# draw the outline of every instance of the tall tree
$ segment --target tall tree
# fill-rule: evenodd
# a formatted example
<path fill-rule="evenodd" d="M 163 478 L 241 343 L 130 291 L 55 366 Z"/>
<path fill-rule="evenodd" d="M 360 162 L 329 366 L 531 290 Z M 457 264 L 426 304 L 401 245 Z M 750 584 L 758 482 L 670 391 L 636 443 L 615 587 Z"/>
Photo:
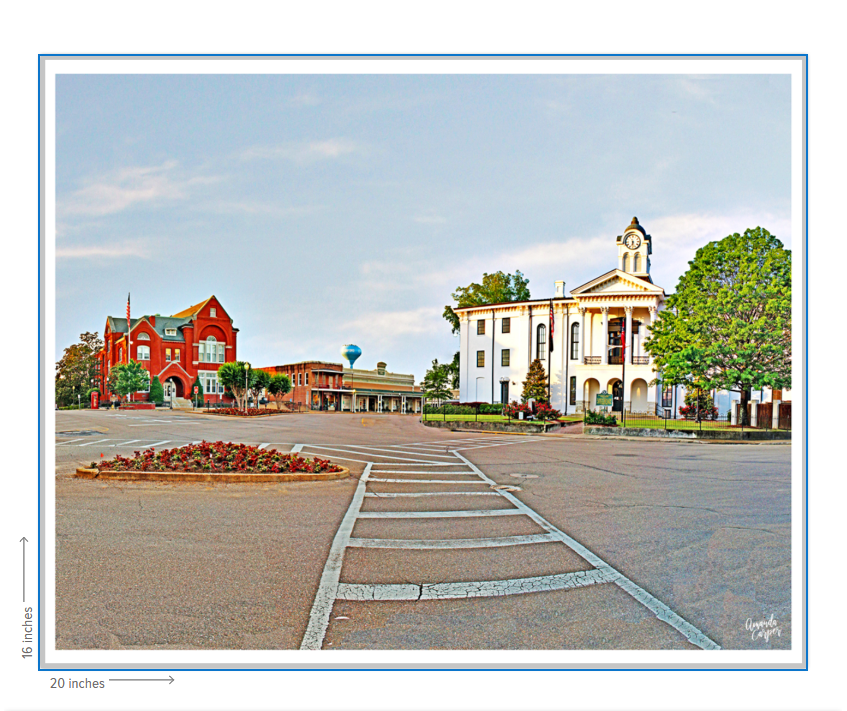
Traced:
<path fill-rule="evenodd" d="M 250 380 L 249 391 L 253 399 L 255 407 L 258 407 L 261 391 L 268 388 L 272 376 L 266 371 L 262 370 L 252 370 L 252 377 Z"/>
<path fill-rule="evenodd" d="M 112 367 L 109 374 L 109 379 L 108 386 L 110 391 L 118 394 L 123 399 L 136 392 L 148 390 L 150 383 L 149 373 L 138 361 L 130 360 L 129 364 L 119 364 Z"/>
<path fill-rule="evenodd" d="M 237 407 L 242 407 L 246 405 L 246 397 L 253 375 L 253 370 L 249 363 L 241 361 L 226 362 L 218 368 L 218 380 L 235 396 Z"/>
<path fill-rule="evenodd" d="M 745 230 L 743 235 L 736 233 L 700 248 L 655 323 L 645 344 L 646 350 L 652 355 L 661 378 L 665 383 L 740 391 L 744 414 L 751 390 L 767 387 L 778 389 L 791 388 L 791 252 L 764 228 Z"/>
<path fill-rule="evenodd" d="M 56 403 L 60 406 L 75 404 L 81 399 L 78 395 L 84 397 L 89 390 L 97 384 L 97 362 L 96 355 L 103 346 L 103 342 L 97 333 L 86 332 L 80 335 L 80 342 L 65 349 L 62 358 L 57 362 L 55 379 L 56 389 Z"/>
<path fill-rule="evenodd" d="M 546 373 L 542 362 L 537 358 L 532 361 L 526 378 L 523 382 L 523 389 L 521 397 L 522 402 L 526 403 L 531 399 L 538 403 L 544 403 L 549 402 Z"/>
<path fill-rule="evenodd" d="M 428 369 L 423 380 L 423 386 L 425 397 L 429 400 L 438 400 L 440 405 L 443 400 L 452 398 L 452 392 L 448 388 L 448 384 L 450 376 L 450 366 L 446 364 L 439 364 L 436 358 L 432 363 L 432 368 Z"/>
<path fill-rule="evenodd" d="M 477 283 L 472 283 L 466 287 L 457 287 L 452 296 L 456 303 L 455 309 L 471 306 L 529 300 L 530 294 L 528 287 L 528 281 L 519 270 L 512 275 L 499 271 L 493 274 L 484 273 L 481 284 Z M 460 330 L 460 321 L 452 306 L 448 305 L 444 307 L 443 316 L 451 325 L 454 334 L 458 334 Z"/>
<path fill-rule="evenodd" d="M 271 377 L 267 387 L 268 392 L 274 396 L 277 409 L 280 410 L 281 401 L 284 396 L 292 390 L 292 383 L 290 377 L 285 374 L 277 373 Z"/>

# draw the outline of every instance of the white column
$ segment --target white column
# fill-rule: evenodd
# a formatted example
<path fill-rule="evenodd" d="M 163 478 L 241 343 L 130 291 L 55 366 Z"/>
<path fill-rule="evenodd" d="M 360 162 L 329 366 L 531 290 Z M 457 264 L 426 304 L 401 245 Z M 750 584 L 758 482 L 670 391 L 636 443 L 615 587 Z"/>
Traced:
<path fill-rule="evenodd" d="M 779 400 L 772 400 L 772 429 L 777 430 L 779 425 L 779 408 L 781 401 Z"/>
<path fill-rule="evenodd" d="M 608 317 L 609 307 L 603 306 L 601 309 L 603 316 L 603 333 L 601 363 L 603 365 L 608 365 Z"/>
<path fill-rule="evenodd" d="M 633 306 L 625 306 L 626 320 L 626 335 L 625 352 L 626 364 L 632 365 L 632 347 L 633 343 L 632 332 L 632 320 Z"/>
<path fill-rule="evenodd" d="M 579 351 L 578 356 L 579 358 L 578 363 L 580 364 L 584 363 L 585 349 L 585 345 L 587 338 L 587 334 L 585 325 L 586 321 L 585 319 L 586 309 L 584 308 L 580 308 L 580 332 Z"/>
<path fill-rule="evenodd" d="M 751 400 L 751 427 L 758 427 L 758 408 L 759 400 Z"/>
<path fill-rule="evenodd" d="M 651 332 L 656 320 L 658 310 L 656 306 L 649 306 L 650 320 L 650 324 Z M 649 355 L 649 361 L 652 366 L 653 363 L 653 359 L 652 355 Z"/>

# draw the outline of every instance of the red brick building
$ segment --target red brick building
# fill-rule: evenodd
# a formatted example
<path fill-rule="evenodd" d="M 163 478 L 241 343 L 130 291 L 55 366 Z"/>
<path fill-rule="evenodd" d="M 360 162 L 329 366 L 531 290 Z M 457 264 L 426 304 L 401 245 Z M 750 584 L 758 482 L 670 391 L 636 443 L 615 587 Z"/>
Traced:
<path fill-rule="evenodd" d="M 206 402 L 217 402 L 230 399 L 223 396 L 223 386 L 217 381 L 217 371 L 222 363 L 236 361 L 237 331 L 230 317 L 214 295 L 202 302 L 170 316 L 146 315 L 131 319 L 129 340 L 127 336 L 127 319 L 108 316 L 104 332 L 104 346 L 98 355 L 100 371 L 100 389 L 104 399 L 110 398 L 107 388 L 109 370 L 115 365 L 127 362 L 127 349 L 130 358 L 142 364 L 149 371 L 151 380 L 157 375 L 165 390 L 166 401 L 175 398 L 192 399 L 192 386 L 199 375 Z M 149 391 L 135 393 L 131 398 L 135 402 L 149 399 Z"/>
<path fill-rule="evenodd" d="M 343 388 L 343 367 L 339 364 L 317 361 L 306 361 L 292 364 L 257 368 L 268 372 L 272 375 L 281 374 L 288 375 L 292 383 L 292 391 L 284 396 L 280 401 L 287 403 L 301 403 L 313 409 L 336 411 L 340 409 L 342 391 L 349 393 L 349 388 Z M 271 401 L 276 400 L 272 396 L 268 396 Z"/>

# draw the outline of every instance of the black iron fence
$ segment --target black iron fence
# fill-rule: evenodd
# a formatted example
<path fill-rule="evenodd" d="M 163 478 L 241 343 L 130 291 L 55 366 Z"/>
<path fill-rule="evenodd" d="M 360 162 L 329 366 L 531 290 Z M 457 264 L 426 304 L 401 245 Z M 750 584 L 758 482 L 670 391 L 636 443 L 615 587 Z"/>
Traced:
<path fill-rule="evenodd" d="M 750 403 L 745 410 L 734 402 L 731 410 L 721 413 L 715 408 L 699 410 L 695 407 L 674 409 L 657 405 L 654 411 L 636 412 L 628 410 L 615 411 L 611 408 L 600 408 L 584 413 L 583 422 L 588 425 L 601 425 L 614 424 L 622 427 L 691 430 L 725 429 L 752 430 L 791 429 L 791 403 L 780 403 L 778 414 L 774 415 L 772 403 Z"/>

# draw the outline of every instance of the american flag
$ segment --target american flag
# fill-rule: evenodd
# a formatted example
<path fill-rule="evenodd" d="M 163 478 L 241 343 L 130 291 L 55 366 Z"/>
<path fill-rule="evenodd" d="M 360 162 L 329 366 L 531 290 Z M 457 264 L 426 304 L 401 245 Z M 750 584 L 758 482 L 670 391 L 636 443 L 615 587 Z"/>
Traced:
<path fill-rule="evenodd" d="M 550 304 L 549 320 L 550 322 L 550 344 L 549 349 L 552 354 L 554 347 L 554 316 L 553 303 L 551 299 Z"/>

